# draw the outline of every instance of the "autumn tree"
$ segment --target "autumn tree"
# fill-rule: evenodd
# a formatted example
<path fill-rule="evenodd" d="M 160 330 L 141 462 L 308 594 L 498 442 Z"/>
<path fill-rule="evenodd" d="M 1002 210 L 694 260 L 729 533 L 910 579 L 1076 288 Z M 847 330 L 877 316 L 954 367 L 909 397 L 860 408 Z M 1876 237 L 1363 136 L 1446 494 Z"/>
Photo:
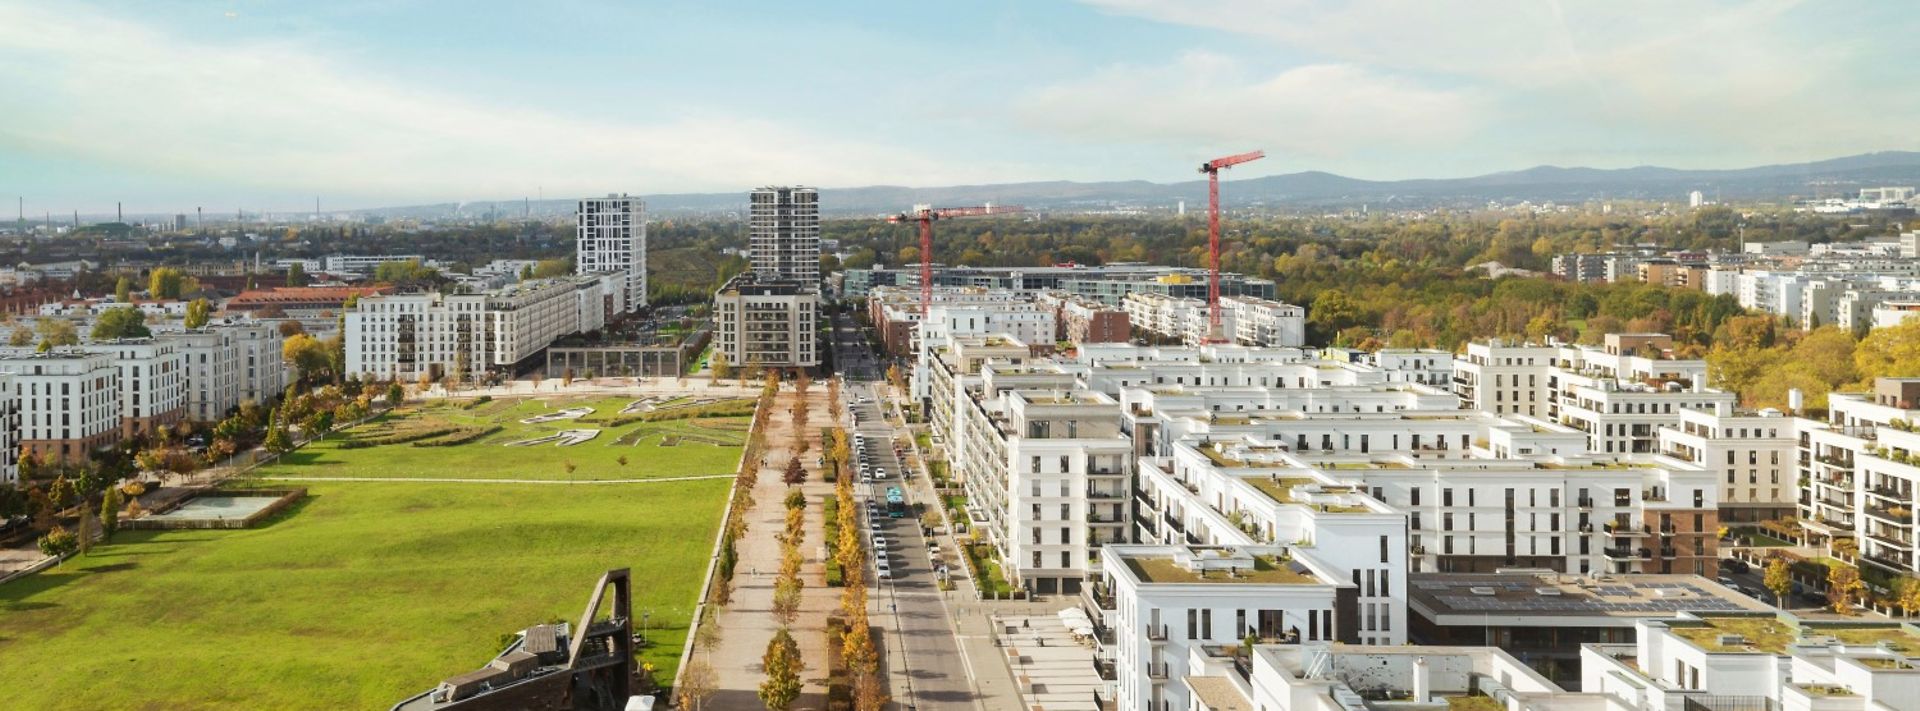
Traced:
<path fill-rule="evenodd" d="M 43 349 L 47 348 L 76 345 L 80 342 L 77 330 L 72 322 L 65 319 L 52 317 L 43 317 L 35 320 L 35 333 Z"/>
<path fill-rule="evenodd" d="M 122 276 L 117 279 L 115 290 L 115 299 L 117 303 L 131 303 L 131 296 L 132 286 L 131 281 L 127 276 Z"/>
<path fill-rule="evenodd" d="M 302 378 L 311 381 L 319 378 L 328 371 L 330 359 L 323 344 L 312 336 L 302 333 L 286 339 L 283 344 L 283 358 L 298 369 Z"/>
<path fill-rule="evenodd" d="M 189 303 L 184 316 L 184 326 L 189 329 L 197 329 L 205 327 L 211 321 L 212 308 L 211 304 L 206 298 L 197 298 Z"/>
<path fill-rule="evenodd" d="M 144 312 L 132 305 L 104 310 L 96 319 L 89 336 L 95 340 L 108 340 L 124 338 L 143 338 L 151 336 L 151 332 L 145 323 L 146 318 Z"/>
<path fill-rule="evenodd" d="M 1768 561 L 1765 567 L 1763 584 L 1775 596 L 1777 606 L 1785 608 L 1787 595 L 1791 590 L 1792 582 L 1790 565 L 1784 557 L 1776 556 Z"/>
<path fill-rule="evenodd" d="M 797 644 L 786 627 L 781 627 L 769 642 L 763 657 L 763 668 L 767 679 L 758 687 L 757 696 L 769 711 L 782 711 L 792 704 L 799 696 L 801 689 L 801 675 L 806 668 Z"/>
<path fill-rule="evenodd" d="M 187 282 L 187 276 L 177 268 L 169 267 L 159 267 L 152 270 L 149 274 L 149 280 L 148 291 L 151 298 L 159 300 L 179 299 Z"/>
<path fill-rule="evenodd" d="M 1853 602 L 1864 587 L 1857 568 L 1850 565 L 1838 564 L 1829 566 L 1828 579 L 1828 599 L 1834 611 L 1841 614 L 1851 614 Z"/>
<path fill-rule="evenodd" d="M 714 668 L 703 659 L 695 659 L 682 671 L 676 691 L 680 707 L 692 711 L 700 711 L 706 701 L 716 693 L 718 681 Z"/>

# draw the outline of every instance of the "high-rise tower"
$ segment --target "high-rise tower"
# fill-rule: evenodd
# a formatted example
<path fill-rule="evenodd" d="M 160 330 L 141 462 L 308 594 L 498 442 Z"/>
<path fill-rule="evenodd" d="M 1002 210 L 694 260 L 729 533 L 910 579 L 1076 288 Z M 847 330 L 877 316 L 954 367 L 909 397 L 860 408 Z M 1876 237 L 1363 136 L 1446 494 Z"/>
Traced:
<path fill-rule="evenodd" d="M 576 272 L 583 275 L 623 270 L 627 275 L 627 295 L 625 306 L 630 312 L 646 305 L 647 296 L 645 203 L 641 198 L 618 194 L 610 194 L 604 198 L 589 198 L 578 201 L 576 235 L 577 239 Z"/>
<path fill-rule="evenodd" d="M 818 191 L 812 187 L 764 187 L 753 191 L 750 200 L 750 244 L 752 270 L 763 279 L 795 280 L 807 284 L 815 284 L 819 282 L 820 237 Z"/>

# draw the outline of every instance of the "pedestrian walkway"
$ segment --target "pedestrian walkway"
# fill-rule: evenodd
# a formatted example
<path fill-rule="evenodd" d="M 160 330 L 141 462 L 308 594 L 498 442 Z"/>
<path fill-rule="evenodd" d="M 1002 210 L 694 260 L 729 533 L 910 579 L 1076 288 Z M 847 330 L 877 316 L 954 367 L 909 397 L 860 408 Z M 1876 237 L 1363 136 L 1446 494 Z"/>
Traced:
<path fill-rule="evenodd" d="M 720 643 L 710 652 L 694 652 L 714 668 L 717 678 L 716 692 L 705 704 L 710 709 L 763 709 L 756 692 L 765 678 L 761 659 L 779 626 L 773 615 L 773 589 L 780 568 L 781 546 L 776 537 L 785 527 L 784 499 L 791 488 L 781 480 L 784 467 L 796 454 L 797 437 L 808 437 L 812 447 L 800 458 L 808 472 L 807 482 L 798 486 L 807 496 L 801 577 L 805 584 L 800 612 L 790 631 L 808 668 L 802 674 L 803 691 L 790 710 L 825 709 L 829 657 L 825 633 L 827 620 L 838 608 L 838 589 L 824 585 L 824 530 L 821 515 L 822 498 L 832 494 L 832 485 L 823 481 L 815 461 L 821 451 L 817 429 L 829 420 L 824 407 L 823 387 L 811 389 L 809 422 L 804 431 L 796 427 L 790 411 L 799 400 L 792 390 L 782 390 L 764 427 L 766 447 L 758 471 L 746 535 L 736 543 L 737 556 L 731 602 L 712 616 L 720 631 Z"/>

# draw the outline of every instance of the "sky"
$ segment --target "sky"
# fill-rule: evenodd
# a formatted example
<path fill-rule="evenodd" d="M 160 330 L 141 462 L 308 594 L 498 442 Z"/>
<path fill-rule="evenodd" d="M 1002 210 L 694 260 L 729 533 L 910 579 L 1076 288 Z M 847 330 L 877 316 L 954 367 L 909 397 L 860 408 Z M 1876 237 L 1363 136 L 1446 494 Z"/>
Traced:
<path fill-rule="evenodd" d="M 1205 159 L 1262 148 L 1269 158 L 1234 169 L 1236 178 L 1318 170 L 1367 179 L 1462 176 L 1548 165 L 1733 168 L 1920 147 L 1920 92 L 1912 85 L 1910 48 L 1920 17 L 1903 3 L 1866 0 L 1724 2 L 1713 0 L 1025 0 L 618 2 L 124 0 L 120 2 L 0 0 L 0 195 L 25 198 L 27 213 L 173 212 L 338 209 L 467 200 L 735 191 L 766 184 L 927 186 L 1044 180 L 1188 180 Z"/>

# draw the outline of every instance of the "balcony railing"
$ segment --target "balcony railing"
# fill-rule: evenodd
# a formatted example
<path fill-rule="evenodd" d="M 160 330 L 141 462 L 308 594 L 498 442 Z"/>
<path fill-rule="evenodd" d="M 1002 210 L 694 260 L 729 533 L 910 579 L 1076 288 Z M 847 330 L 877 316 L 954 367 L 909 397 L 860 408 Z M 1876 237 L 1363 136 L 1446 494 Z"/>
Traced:
<path fill-rule="evenodd" d="M 1158 625 L 1148 625 L 1146 629 L 1146 635 L 1149 640 L 1154 641 L 1166 641 L 1168 637 L 1168 627 L 1164 624 Z"/>

